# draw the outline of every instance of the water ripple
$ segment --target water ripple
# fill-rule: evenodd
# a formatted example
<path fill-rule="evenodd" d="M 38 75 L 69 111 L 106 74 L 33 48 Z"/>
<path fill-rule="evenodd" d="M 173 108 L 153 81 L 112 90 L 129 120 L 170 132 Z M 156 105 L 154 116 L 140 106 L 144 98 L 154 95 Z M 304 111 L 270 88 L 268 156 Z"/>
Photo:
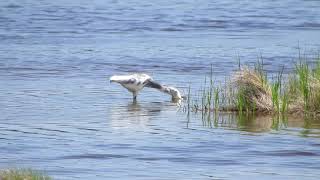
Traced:
<path fill-rule="evenodd" d="M 60 159 L 108 159 L 121 158 L 125 158 L 129 157 L 124 155 L 108 154 L 78 154 L 80 155 L 76 155 L 64 156 L 57 158 Z"/>

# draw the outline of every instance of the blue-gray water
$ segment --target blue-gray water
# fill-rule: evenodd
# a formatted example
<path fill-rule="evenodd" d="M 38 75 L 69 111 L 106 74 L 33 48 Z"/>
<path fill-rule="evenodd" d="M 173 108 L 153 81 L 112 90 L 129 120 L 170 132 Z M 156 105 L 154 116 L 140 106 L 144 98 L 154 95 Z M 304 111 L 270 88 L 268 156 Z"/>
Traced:
<path fill-rule="evenodd" d="M 209 123 L 198 114 L 191 114 L 190 119 L 174 104 L 170 103 L 170 98 L 156 91 L 144 90 L 138 98 L 138 104 L 132 104 L 131 95 L 119 85 L 109 83 L 108 78 L 114 74 L 125 74 L 131 72 L 146 72 L 160 82 L 176 86 L 186 92 L 190 82 L 194 89 L 199 89 L 212 63 L 215 79 L 221 80 L 237 67 L 237 55 L 243 64 L 255 62 L 258 56 L 263 55 L 267 70 L 278 71 L 283 65 L 289 71 L 295 58 L 298 54 L 298 47 L 309 56 L 316 55 L 320 46 L 320 2 L 315 0 L 243 1 L 230 0 L 214 2 L 208 0 L 190 1 L 162 1 L 153 2 L 144 0 L 112 1 L 63 0 L 49 1 L 32 0 L 24 1 L 0 1 L 0 164 L 0 169 L 11 167 L 24 167 L 43 170 L 57 179 L 253 179 L 318 179 L 320 175 L 320 122 L 290 119 L 284 124 L 279 124 L 265 117 L 244 121 L 228 115 L 221 117 Z"/>

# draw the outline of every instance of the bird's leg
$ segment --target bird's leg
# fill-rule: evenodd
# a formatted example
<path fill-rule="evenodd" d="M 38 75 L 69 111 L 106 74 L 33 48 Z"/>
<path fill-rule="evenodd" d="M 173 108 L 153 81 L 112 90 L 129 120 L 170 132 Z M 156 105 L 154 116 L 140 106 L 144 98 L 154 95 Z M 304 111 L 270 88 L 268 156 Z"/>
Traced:
<path fill-rule="evenodd" d="M 137 93 L 135 92 L 133 92 L 133 102 L 136 102 L 137 100 Z"/>

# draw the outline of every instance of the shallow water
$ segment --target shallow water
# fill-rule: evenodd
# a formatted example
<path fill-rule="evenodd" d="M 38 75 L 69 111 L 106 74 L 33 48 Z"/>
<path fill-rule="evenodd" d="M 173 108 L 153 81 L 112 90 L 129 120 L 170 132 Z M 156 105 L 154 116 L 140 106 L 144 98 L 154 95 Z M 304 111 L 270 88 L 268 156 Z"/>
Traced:
<path fill-rule="evenodd" d="M 199 114 L 191 114 L 189 118 L 174 104 L 169 101 L 169 97 L 152 90 L 145 89 L 139 96 L 137 104 L 132 103 L 131 95 L 120 86 L 108 83 L 108 77 L 114 74 L 124 74 L 130 72 L 145 72 L 151 74 L 157 81 L 176 86 L 186 92 L 190 83 L 194 91 L 202 86 L 205 75 L 209 73 L 212 64 L 216 81 L 222 80 L 236 68 L 238 55 L 243 64 L 251 64 L 262 54 L 267 70 L 276 71 L 285 66 L 285 70 L 290 71 L 300 46 L 302 52 L 311 57 L 318 52 L 320 43 L 320 5 L 318 1 L 302 1 L 298 0 L 241 2 L 230 0 L 221 2 L 199 1 L 130 1 L 126 2 L 97 0 L 93 1 L 41 1 L 32 0 L 23 2 L 17 1 L 0 1 L 0 8 L 0 168 L 15 167 L 29 167 L 46 171 L 50 175 L 58 179 L 243 179 L 249 178 L 270 179 L 318 179 L 320 164 L 320 122 L 312 120 L 303 121 L 293 118 L 278 121 L 269 117 L 243 119 L 227 114 L 219 116 L 203 117 Z"/>

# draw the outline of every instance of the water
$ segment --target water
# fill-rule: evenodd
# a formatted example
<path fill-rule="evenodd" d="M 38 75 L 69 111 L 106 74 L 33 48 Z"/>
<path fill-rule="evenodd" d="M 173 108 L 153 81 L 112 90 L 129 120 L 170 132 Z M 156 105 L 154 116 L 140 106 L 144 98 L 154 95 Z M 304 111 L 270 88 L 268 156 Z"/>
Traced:
<path fill-rule="evenodd" d="M 278 122 L 267 117 L 260 117 L 256 119 L 240 120 L 233 116 L 227 114 L 212 120 L 202 119 L 200 114 L 191 114 L 189 119 L 176 105 L 170 102 L 170 98 L 156 91 L 146 89 L 138 96 L 138 104 L 133 104 L 129 93 L 120 86 L 108 83 L 108 77 L 114 74 L 123 74 L 131 72 L 145 72 L 152 75 L 157 81 L 176 86 L 186 92 L 190 82 L 194 90 L 200 88 L 203 83 L 204 75 L 210 72 L 210 64 L 213 64 L 215 79 L 220 80 L 237 68 L 237 57 L 239 55 L 243 64 L 252 64 L 261 54 L 269 71 L 277 71 L 283 66 L 289 71 L 300 47 L 307 56 L 311 56 L 318 52 L 320 43 L 320 5 L 318 1 L 303 1 L 297 0 L 241 2 L 230 0 L 220 2 L 202 1 L 108 1 L 100 0 L 41 1 L 32 0 L 28 1 L 0 1 L 0 167 L 27 167 L 43 170 L 57 179 L 245 179 L 249 178 L 270 179 L 318 179 L 320 165 L 320 122 L 312 120 L 304 121 L 292 117 L 286 122 Z"/>

